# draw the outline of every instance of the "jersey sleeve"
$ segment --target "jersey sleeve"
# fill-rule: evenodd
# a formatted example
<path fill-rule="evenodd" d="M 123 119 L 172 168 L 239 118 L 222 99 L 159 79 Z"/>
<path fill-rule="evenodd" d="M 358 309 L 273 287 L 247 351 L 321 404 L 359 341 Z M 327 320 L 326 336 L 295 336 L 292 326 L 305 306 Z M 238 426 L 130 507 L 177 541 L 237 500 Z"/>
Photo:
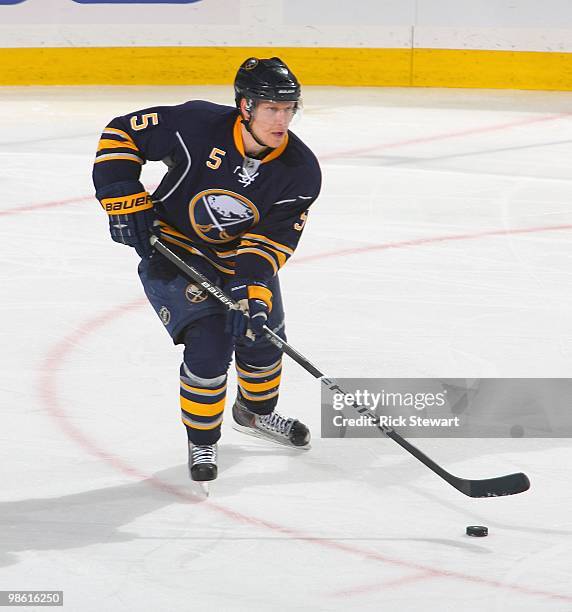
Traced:
<path fill-rule="evenodd" d="M 235 274 L 239 278 L 263 282 L 273 277 L 292 255 L 297 247 L 306 223 L 309 208 L 318 196 L 321 184 L 321 178 L 318 169 L 310 187 L 305 188 L 305 194 L 288 197 L 273 204 L 271 211 L 254 227 L 241 237 L 241 241 L 237 249 Z"/>
<path fill-rule="evenodd" d="M 126 196 L 146 191 L 139 181 L 143 164 L 147 161 L 157 161 L 168 157 L 177 146 L 176 134 L 171 130 L 169 123 L 170 107 L 154 107 L 123 116 L 114 118 L 104 129 L 99 141 L 93 169 L 93 180 L 96 190 L 96 196 L 100 201 L 104 198 Z"/>

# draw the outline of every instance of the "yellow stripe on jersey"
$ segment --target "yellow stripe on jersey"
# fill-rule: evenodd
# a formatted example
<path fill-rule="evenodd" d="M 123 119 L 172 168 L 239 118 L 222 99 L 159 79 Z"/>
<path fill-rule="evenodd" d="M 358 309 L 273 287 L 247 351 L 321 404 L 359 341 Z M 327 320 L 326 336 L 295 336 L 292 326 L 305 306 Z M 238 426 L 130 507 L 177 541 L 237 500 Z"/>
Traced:
<path fill-rule="evenodd" d="M 107 139 L 101 138 L 97 150 L 100 151 L 106 149 L 128 148 L 139 152 L 138 148 L 133 142 L 125 141 L 120 141 L 111 139 Z"/>
<path fill-rule="evenodd" d="M 248 253 L 252 254 L 257 255 L 265 259 L 269 262 L 273 269 L 273 273 L 276 274 L 279 268 L 274 258 L 264 250 L 256 248 L 238 248 L 237 255 L 245 254 Z"/>
<path fill-rule="evenodd" d="M 203 254 L 196 248 L 169 235 L 162 231 L 161 232 L 161 238 L 170 243 L 183 248 L 193 254 L 203 256 Z"/>
<path fill-rule="evenodd" d="M 260 244 L 259 242 L 255 242 L 247 240 L 243 240 L 239 248 L 250 247 L 255 247 L 264 250 L 275 257 L 279 268 L 283 266 L 287 260 L 287 256 L 283 253 L 267 245 Z"/>
<path fill-rule="evenodd" d="M 213 247 L 214 253 L 215 251 L 217 257 L 224 258 L 228 258 L 236 256 L 236 249 L 235 249 L 228 251 L 219 251 L 218 249 L 214 248 Z"/>
<path fill-rule="evenodd" d="M 103 134 L 111 134 L 116 135 L 122 137 L 128 141 L 133 144 L 135 144 L 132 138 L 127 132 L 114 128 L 108 127 L 104 129 Z"/>
<path fill-rule="evenodd" d="M 226 274 L 233 275 L 235 274 L 235 271 L 229 268 L 225 268 L 208 257 L 204 254 L 198 249 L 189 245 L 182 241 L 177 239 L 162 231 L 161 236 L 165 241 L 180 247 L 188 251 L 193 254 L 198 255 L 202 257 L 220 271 Z M 234 265 L 234 262 L 229 262 L 229 265 Z"/>
<path fill-rule="evenodd" d="M 252 233 L 246 233 L 241 237 L 244 239 L 249 239 L 254 240 L 265 243 L 271 245 L 275 248 L 289 255 L 293 255 L 294 250 L 286 245 L 277 242 L 265 236 Z"/>
<path fill-rule="evenodd" d="M 123 160 L 132 161 L 142 165 L 146 162 L 136 155 L 127 153 L 119 153 L 117 154 L 107 154 L 101 155 L 97 157 L 94 163 L 99 163 L 116 160 Z"/>
<path fill-rule="evenodd" d="M 185 235 L 180 232 L 179 232 L 164 222 L 163 221 L 159 221 L 159 226 L 161 231 L 163 232 L 167 232 L 172 235 L 181 238 L 186 239 L 190 239 Z"/>
<path fill-rule="evenodd" d="M 224 409 L 226 398 L 224 397 L 216 403 L 210 404 L 205 404 L 193 401 L 181 396 L 180 397 L 180 404 L 183 411 L 191 415 L 195 415 L 209 417 L 213 417 L 220 413 Z"/>
<path fill-rule="evenodd" d="M 176 230 L 164 222 L 159 220 L 159 225 L 162 236 L 166 238 L 170 236 L 178 238 L 183 242 L 185 247 L 188 250 L 195 248 L 190 244 L 191 240 L 188 236 Z M 231 258 L 236 256 L 236 249 L 225 251 L 221 251 L 211 246 L 211 248 L 217 258 Z M 215 265 L 212 259 L 203 253 L 195 249 L 200 255 Z M 235 266 L 235 261 L 230 261 L 224 264 L 230 266 Z M 225 272 L 228 271 L 223 267 L 220 269 Z M 178 244 L 173 241 L 173 244 Z"/>
<path fill-rule="evenodd" d="M 279 268 L 280 268 L 285 264 L 287 260 L 287 256 L 281 252 L 271 248 L 272 247 L 267 247 L 267 249 L 273 253 L 277 259 Z"/>

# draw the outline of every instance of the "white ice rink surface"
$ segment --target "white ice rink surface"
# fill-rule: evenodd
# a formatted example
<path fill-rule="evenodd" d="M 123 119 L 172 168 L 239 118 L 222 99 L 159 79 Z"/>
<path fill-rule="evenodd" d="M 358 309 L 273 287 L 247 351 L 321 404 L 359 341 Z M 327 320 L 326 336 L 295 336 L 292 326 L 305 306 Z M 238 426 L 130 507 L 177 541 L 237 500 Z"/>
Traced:
<path fill-rule="evenodd" d="M 531 491 L 514 497 L 474 500 L 459 494 L 388 439 L 320 440 L 320 384 L 293 362 L 286 363 L 280 410 L 308 422 L 314 434 L 312 451 L 302 454 L 240 435 L 225 420 L 220 448 L 220 474 L 206 502 L 187 480 L 185 436 L 178 414 L 178 371 L 180 356 L 145 299 L 137 277 L 135 252 L 109 240 L 106 217 L 92 196 L 91 165 L 100 131 L 111 117 L 148 106 L 204 98 L 231 104 L 230 88 L 0 88 L 0 148 L 2 271 L 2 488 L 0 506 L 0 589 L 64 590 L 65 610 L 84 612 L 213 610 L 232 611 L 348 610 L 421 611 L 572 611 L 572 452 L 569 439 L 415 440 L 426 452 L 459 476 L 479 478 L 523 470 L 531 477 Z M 571 292 L 572 232 L 572 95 L 560 93 L 307 88 L 303 121 L 294 128 L 320 156 L 324 173 L 324 191 L 312 211 L 300 248 L 282 273 L 290 342 L 332 377 L 571 377 L 572 352 Z M 466 524 L 488 525 L 490 537 L 476 540 L 463 534 Z M 144 169 L 146 184 L 155 185 L 163 170 L 160 164 Z"/>

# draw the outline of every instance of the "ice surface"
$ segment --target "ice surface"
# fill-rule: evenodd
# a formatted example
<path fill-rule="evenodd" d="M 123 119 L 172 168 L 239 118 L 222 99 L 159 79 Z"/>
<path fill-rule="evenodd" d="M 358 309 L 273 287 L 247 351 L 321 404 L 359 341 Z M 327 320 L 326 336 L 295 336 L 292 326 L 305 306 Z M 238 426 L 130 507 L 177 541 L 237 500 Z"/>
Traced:
<path fill-rule="evenodd" d="M 148 106 L 201 98 L 231 104 L 229 88 L 4 88 L 0 90 L 0 147 L 2 270 L 2 478 L 0 560 L 2 589 L 64 589 L 65 609 L 76 611 L 239 610 L 535 611 L 572 609 L 570 451 L 569 440 L 416 440 L 426 452 L 459 476 L 479 478 L 523 470 L 531 476 L 532 490 L 511 498 L 473 500 L 458 494 L 388 439 L 320 440 L 320 384 L 293 363 L 286 363 L 280 410 L 308 422 L 314 431 L 313 450 L 304 454 L 239 435 L 225 421 L 220 449 L 220 474 L 205 502 L 187 480 L 185 438 L 178 414 L 178 371 L 180 356 L 146 302 L 136 274 L 136 253 L 108 239 L 106 218 L 92 195 L 90 169 L 99 133 L 111 117 Z M 301 246 L 282 274 L 290 342 L 332 377 L 568 377 L 571 371 L 572 95 L 562 93 L 306 88 L 304 119 L 294 128 L 320 156 L 324 173 L 324 191 L 312 210 Z M 489 538 L 475 539 L 463 535 L 467 524 L 487 524 Z M 159 164 L 144 169 L 147 185 L 156 184 L 164 168 Z"/>

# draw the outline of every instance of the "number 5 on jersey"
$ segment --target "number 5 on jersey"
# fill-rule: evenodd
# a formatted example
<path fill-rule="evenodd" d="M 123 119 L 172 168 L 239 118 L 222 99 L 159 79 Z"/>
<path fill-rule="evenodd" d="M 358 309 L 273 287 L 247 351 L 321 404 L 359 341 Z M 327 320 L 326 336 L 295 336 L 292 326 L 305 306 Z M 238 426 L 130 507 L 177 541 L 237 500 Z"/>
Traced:
<path fill-rule="evenodd" d="M 149 125 L 149 123 L 154 126 L 158 125 L 159 121 L 158 114 L 156 112 L 152 113 L 144 114 L 140 116 L 136 115 L 130 118 L 130 122 L 131 128 L 135 131 L 140 131 L 146 129 Z"/>
<path fill-rule="evenodd" d="M 206 166 L 214 170 L 218 169 L 222 162 L 222 158 L 226 155 L 226 151 L 214 147 L 211 151 L 208 162 L 206 160 Z"/>
<path fill-rule="evenodd" d="M 301 232 L 302 231 L 307 220 L 308 211 L 304 211 L 300 216 L 300 222 L 295 223 L 293 227 L 294 227 L 294 229 Z"/>

